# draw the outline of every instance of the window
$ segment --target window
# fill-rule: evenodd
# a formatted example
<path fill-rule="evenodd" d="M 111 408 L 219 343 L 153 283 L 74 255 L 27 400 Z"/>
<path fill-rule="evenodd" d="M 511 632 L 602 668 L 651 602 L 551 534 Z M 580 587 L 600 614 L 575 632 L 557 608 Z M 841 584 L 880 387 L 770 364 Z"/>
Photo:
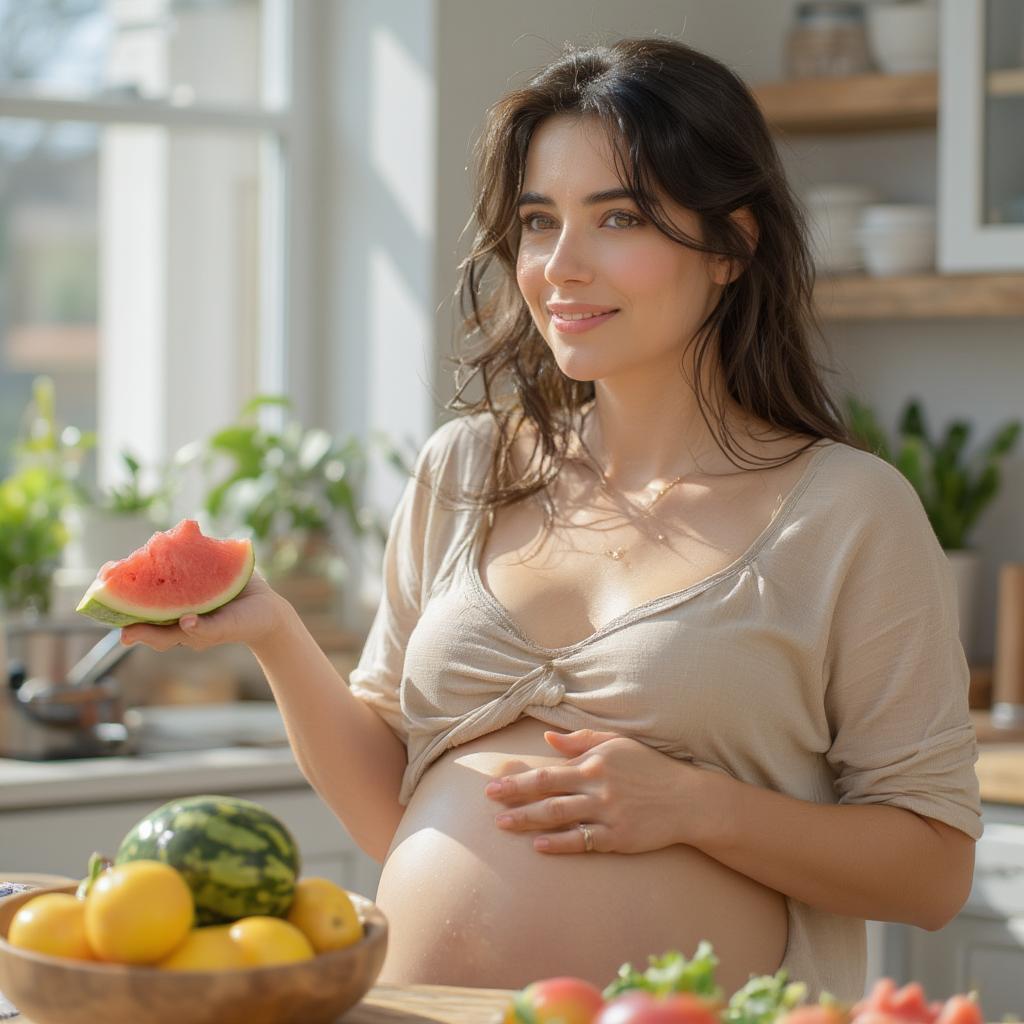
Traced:
<path fill-rule="evenodd" d="M 36 374 L 54 377 L 59 420 L 99 435 L 97 467 L 101 483 L 115 479 L 121 448 L 131 448 L 152 470 L 181 445 L 223 426 L 257 390 L 297 393 L 304 384 L 290 372 L 286 351 L 303 349 L 301 253 L 308 249 L 294 201 L 308 172 L 307 130 L 292 69 L 304 67 L 300 50 L 310 39 L 308 0 L 32 0 L 0 0 L 0 471 L 5 470 L 10 446 Z"/>

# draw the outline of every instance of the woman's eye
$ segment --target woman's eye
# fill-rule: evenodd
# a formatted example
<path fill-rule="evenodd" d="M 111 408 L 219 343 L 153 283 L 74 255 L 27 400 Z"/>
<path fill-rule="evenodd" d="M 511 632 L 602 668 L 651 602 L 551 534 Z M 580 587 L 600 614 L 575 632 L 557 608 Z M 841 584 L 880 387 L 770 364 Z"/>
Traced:
<path fill-rule="evenodd" d="M 617 211 L 610 214 L 605 223 L 612 221 L 618 221 L 615 225 L 618 228 L 626 228 L 641 225 L 643 222 L 636 215 L 623 211 Z"/>
<path fill-rule="evenodd" d="M 624 211 L 615 211 L 607 215 L 603 223 L 610 224 L 617 229 L 631 228 L 637 226 L 641 226 L 644 222 L 634 214 Z M 552 220 L 549 216 L 539 213 L 521 215 L 520 221 L 526 231 L 533 231 L 544 230 L 552 226 Z"/>
<path fill-rule="evenodd" d="M 529 231 L 540 230 L 535 222 L 539 220 L 551 220 L 546 215 L 536 213 L 524 215 L 520 217 L 520 221 L 524 228 Z"/>

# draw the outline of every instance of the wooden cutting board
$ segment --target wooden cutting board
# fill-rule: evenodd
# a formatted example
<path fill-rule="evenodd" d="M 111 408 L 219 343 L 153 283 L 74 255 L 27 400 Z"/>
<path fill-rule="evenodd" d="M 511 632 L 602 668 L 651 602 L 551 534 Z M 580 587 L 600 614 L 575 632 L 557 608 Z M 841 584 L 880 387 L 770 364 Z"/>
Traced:
<path fill-rule="evenodd" d="M 423 985 L 398 986 L 380 985 L 371 989 L 366 998 L 344 1016 L 344 1024 L 414 1024 L 433 1021 L 439 1024 L 495 1024 L 514 994 L 514 990 Z"/>

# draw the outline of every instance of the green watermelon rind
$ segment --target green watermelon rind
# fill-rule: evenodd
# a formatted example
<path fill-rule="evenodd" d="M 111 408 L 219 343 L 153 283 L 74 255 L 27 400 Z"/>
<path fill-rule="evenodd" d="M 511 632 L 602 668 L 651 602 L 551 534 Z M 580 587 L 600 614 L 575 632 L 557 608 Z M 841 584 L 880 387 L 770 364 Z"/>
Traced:
<path fill-rule="evenodd" d="M 301 864 L 298 846 L 286 826 L 259 804 L 236 797 L 208 795 L 172 800 L 144 817 L 124 838 L 115 857 L 115 864 L 142 859 L 158 860 L 176 868 L 187 881 L 195 900 L 197 926 L 228 923 L 249 915 L 286 916 L 291 905 Z"/>
<path fill-rule="evenodd" d="M 201 604 L 158 609 L 124 602 L 106 593 L 105 582 L 98 577 L 90 586 L 77 606 L 76 611 L 106 625 L 118 627 L 139 623 L 162 625 L 175 624 L 185 614 L 204 614 L 214 611 L 234 599 L 245 587 L 252 575 L 255 567 L 255 554 L 250 541 L 248 559 L 233 582 L 208 601 Z"/>

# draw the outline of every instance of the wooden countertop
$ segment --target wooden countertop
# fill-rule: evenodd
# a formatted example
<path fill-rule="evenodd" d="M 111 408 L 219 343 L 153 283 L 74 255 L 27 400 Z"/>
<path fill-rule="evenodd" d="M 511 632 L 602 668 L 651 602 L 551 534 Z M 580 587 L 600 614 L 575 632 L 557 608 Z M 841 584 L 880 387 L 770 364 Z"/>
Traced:
<path fill-rule="evenodd" d="M 344 1016 L 344 1024 L 411 1024 L 422 1021 L 434 1021 L 440 1024 L 492 1024 L 504 1009 L 514 994 L 514 990 L 424 985 L 399 986 L 381 985 L 371 989 L 366 998 Z"/>
<path fill-rule="evenodd" d="M 1024 743 L 994 745 L 981 745 L 977 762 L 975 768 L 979 783 L 982 802 L 1011 804 L 1024 806 Z"/>
<path fill-rule="evenodd" d="M 344 1024 L 425 1024 L 432 1021 L 441 1024 L 493 1024 L 513 995 L 513 990 L 422 985 L 402 986 L 381 985 L 373 987 L 364 999 L 338 1020 Z M 12 1019 L 11 1024 L 32 1024 L 31 1019 L 19 1015 Z"/>
<path fill-rule="evenodd" d="M 983 802 L 1010 804 L 1024 806 L 1024 729 L 1003 729 L 992 726 L 989 710 L 971 710 L 970 715 L 979 743 L 979 756 L 975 767 Z"/>

